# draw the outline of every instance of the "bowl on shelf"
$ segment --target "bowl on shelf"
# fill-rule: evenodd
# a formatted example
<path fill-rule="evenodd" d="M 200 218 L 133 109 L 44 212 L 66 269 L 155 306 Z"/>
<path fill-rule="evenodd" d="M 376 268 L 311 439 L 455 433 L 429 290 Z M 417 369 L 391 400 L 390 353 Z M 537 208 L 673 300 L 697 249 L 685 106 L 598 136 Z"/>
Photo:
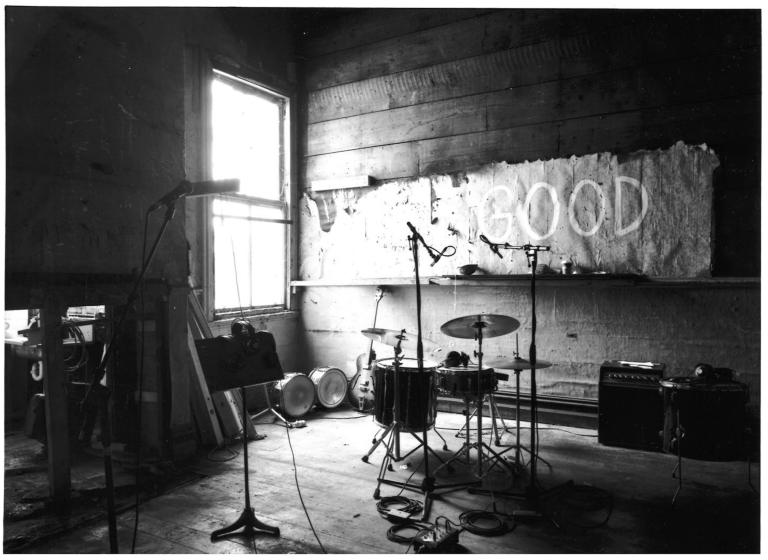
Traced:
<path fill-rule="evenodd" d="M 466 264 L 459 267 L 459 271 L 461 275 L 470 275 L 477 271 L 479 265 L 475 264 Z"/>

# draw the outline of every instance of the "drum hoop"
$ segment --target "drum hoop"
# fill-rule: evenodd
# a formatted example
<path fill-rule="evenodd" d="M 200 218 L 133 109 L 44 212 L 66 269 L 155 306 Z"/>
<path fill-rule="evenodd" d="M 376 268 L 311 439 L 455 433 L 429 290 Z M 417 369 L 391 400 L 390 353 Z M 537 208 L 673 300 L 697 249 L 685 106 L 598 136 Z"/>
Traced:
<path fill-rule="evenodd" d="M 416 359 L 412 358 L 402 358 L 399 368 L 399 371 L 405 373 L 418 373 L 418 366 L 404 365 L 402 361 L 408 360 L 408 362 L 416 362 Z M 376 362 L 377 367 L 387 370 L 394 371 L 394 358 L 384 358 Z M 434 372 L 437 368 L 437 363 L 425 360 L 423 363 L 423 371 Z"/>
<path fill-rule="evenodd" d="M 483 368 L 481 371 L 476 368 L 472 368 L 459 366 L 445 366 L 443 367 L 439 367 L 437 371 L 441 373 L 472 374 L 477 373 L 491 375 L 495 373 L 494 368 Z"/>

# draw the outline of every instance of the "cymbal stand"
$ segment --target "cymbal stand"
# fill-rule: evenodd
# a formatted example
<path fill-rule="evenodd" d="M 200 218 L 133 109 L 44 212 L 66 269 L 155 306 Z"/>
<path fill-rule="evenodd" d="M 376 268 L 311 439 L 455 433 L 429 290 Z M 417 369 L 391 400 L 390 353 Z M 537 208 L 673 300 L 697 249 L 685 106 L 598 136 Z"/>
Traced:
<path fill-rule="evenodd" d="M 512 368 L 515 376 L 516 404 L 515 407 L 515 444 L 505 447 L 500 453 L 502 455 L 512 449 L 515 449 L 515 464 L 519 466 L 523 466 L 521 449 L 525 451 L 531 455 L 532 458 L 535 453 L 537 456 L 537 460 L 540 460 L 547 465 L 551 470 L 551 464 L 547 461 L 543 459 L 532 449 L 530 449 L 521 444 L 520 439 L 520 373 L 524 370 Z M 515 358 L 519 358 L 518 345 L 518 338 L 516 335 L 516 349 L 513 354 Z M 505 431 L 509 433 L 510 429 L 504 424 Z M 496 445 L 499 446 L 500 442 L 497 440 Z"/>
<path fill-rule="evenodd" d="M 483 354 L 482 350 L 483 330 L 485 323 L 477 322 L 474 326 L 476 330 L 475 340 L 478 344 L 478 350 L 474 353 L 478 359 L 478 369 L 476 373 L 477 390 L 474 396 L 477 409 L 477 437 L 475 442 L 470 442 L 469 429 L 470 416 L 469 411 L 469 404 L 470 398 L 469 394 L 465 394 L 466 434 L 466 440 L 462 447 L 445 463 L 436 469 L 435 473 L 458 458 L 464 453 L 469 463 L 470 457 L 470 449 L 477 449 L 477 465 L 476 475 L 478 479 L 482 479 L 497 461 L 514 475 L 513 471 L 504 458 L 483 441 L 482 422 L 482 409 L 485 396 L 481 386 L 482 358 Z M 484 472 L 483 465 L 484 455 L 494 460 L 489 463 L 488 469 Z"/>

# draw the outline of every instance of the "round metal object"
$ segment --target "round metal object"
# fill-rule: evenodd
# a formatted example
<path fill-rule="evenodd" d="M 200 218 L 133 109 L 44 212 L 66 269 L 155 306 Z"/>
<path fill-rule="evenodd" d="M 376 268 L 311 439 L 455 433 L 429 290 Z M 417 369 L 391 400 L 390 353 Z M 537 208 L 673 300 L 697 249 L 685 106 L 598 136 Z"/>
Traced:
<path fill-rule="evenodd" d="M 325 408 L 330 409 L 336 408 L 346 399 L 347 395 L 348 382 L 345 374 L 340 369 L 333 367 L 314 368 L 308 376 L 315 386 L 316 390 L 316 399 L 319 405 Z"/>
<path fill-rule="evenodd" d="M 519 321 L 511 317 L 503 315 L 485 314 L 476 314 L 453 319 L 445 323 L 440 327 L 442 332 L 450 337 L 472 339 L 477 337 L 481 330 L 483 338 L 490 338 L 507 334 L 516 330 L 520 325 Z"/>

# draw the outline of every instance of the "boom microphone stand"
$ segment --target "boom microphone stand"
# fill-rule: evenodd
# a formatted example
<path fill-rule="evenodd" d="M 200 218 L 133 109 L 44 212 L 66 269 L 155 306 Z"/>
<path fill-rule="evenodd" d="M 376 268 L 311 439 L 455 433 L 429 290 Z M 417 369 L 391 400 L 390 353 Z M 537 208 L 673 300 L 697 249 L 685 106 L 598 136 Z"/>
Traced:
<path fill-rule="evenodd" d="M 134 303 L 146 273 L 156 253 L 162 238 L 175 213 L 175 202 L 183 197 L 210 194 L 221 194 L 239 190 L 239 179 L 191 183 L 185 180 L 148 209 L 145 216 L 146 221 L 150 213 L 164 205 L 166 209 L 163 221 L 151 248 L 133 285 L 121 314 L 113 329 L 107 346 L 95 370 L 89 387 L 81 404 L 84 417 L 79 436 L 80 441 L 90 441 L 97 416 L 100 417 L 102 452 L 104 461 L 105 483 L 110 549 L 110 553 L 118 554 L 118 548 L 112 460 L 112 405 L 109 388 L 101 384 L 106 372 L 106 367 L 112 355 L 130 308 Z"/>
<path fill-rule="evenodd" d="M 500 244 L 491 243 L 484 235 L 480 235 L 480 239 L 488 245 L 494 253 L 503 258 L 499 252 L 499 248 L 524 251 L 531 271 L 531 341 L 529 349 L 529 357 L 531 376 L 531 421 L 530 434 L 531 468 L 529 484 L 525 496 L 535 501 L 539 496 L 539 490 L 537 480 L 537 428 L 538 424 L 537 415 L 536 374 L 536 329 L 537 325 L 536 318 L 536 271 L 539 252 L 545 252 L 550 250 L 550 246 L 544 246 L 527 244 L 519 246 L 511 245 L 506 243 Z"/>
<path fill-rule="evenodd" d="M 409 246 L 412 252 L 414 264 L 416 291 L 417 335 L 417 374 L 421 379 L 424 374 L 423 365 L 423 344 L 421 322 L 421 291 L 419 273 L 419 263 L 418 248 L 419 242 L 424 246 L 429 255 L 433 259 L 432 266 L 443 256 L 451 256 L 455 254 L 455 247 L 448 246 L 438 253 L 425 242 L 423 238 L 411 223 L 406 222 L 412 233 L 408 238 Z M 428 519 L 432 493 L 436 490 L 444 488 L 452 488 L 466 485 L 465 483 L 435 486 L 435 480 L 429 469 L 429 454 L 431 450 L 428 445 L 427 433 L 429 428 L 426 421 L 420 438 L 413 434 L 423 448 L 424 478 L 419 488 L 409 482 L 403 483 L 385 480 L 379 481 L 404 488 L 419 489 L 425 494 L 422 519 Z"/>

